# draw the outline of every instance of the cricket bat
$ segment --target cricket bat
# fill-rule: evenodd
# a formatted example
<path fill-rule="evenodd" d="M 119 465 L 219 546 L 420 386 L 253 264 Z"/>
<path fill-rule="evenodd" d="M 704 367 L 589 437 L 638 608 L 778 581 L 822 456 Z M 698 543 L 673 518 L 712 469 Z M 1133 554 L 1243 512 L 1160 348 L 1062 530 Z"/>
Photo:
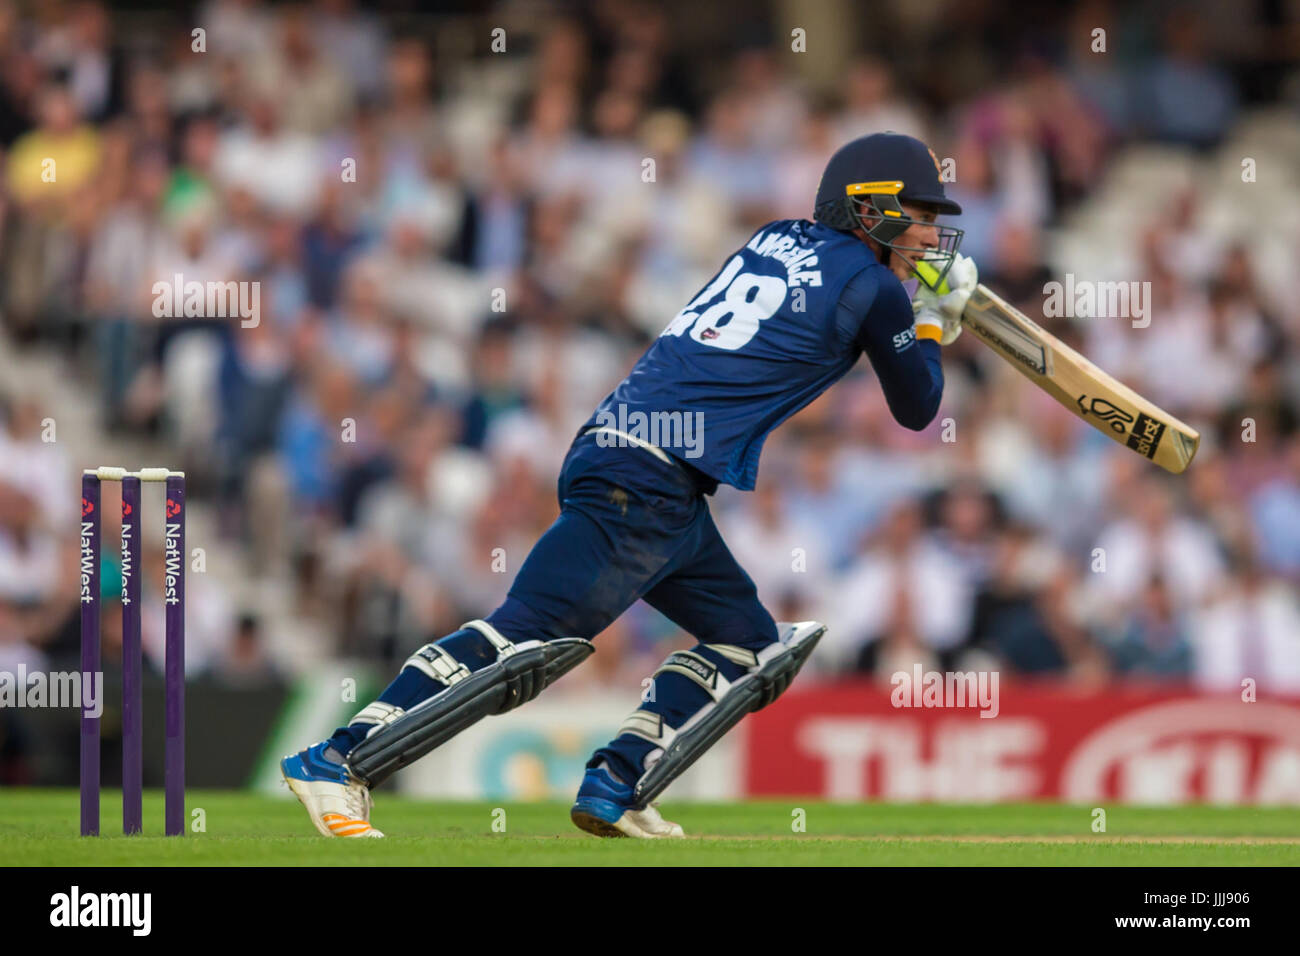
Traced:
<path fill-rule="evenodd" d="M 963 312 L 963 325 L 1072 413 L 1113 439 L 1149 459 L 1173 474 L 1183 473 L 1197 452 L 1200 433 L 1112 377 L 981 284 L 977 286 Z"/>

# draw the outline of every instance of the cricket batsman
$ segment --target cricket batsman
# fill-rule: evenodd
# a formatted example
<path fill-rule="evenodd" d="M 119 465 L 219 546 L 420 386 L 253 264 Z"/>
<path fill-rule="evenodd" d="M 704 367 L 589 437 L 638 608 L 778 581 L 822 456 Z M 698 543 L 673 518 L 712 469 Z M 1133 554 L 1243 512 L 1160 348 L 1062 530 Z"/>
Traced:
<path fill-rule="evenodd" d="M 371 788 L 485 716 L 505 712 L 531 699 L 593 652 L 592 639 L 641 598 L 699 641 L 691 649 L 670 654 L 611 741 L 591 756 L 570 815 L 576 826 L 597 836 L 674 837 L 684 832 L 659 814 L 654 798 L 748 713 L 771 703 L 788 687 L 826 629 L 817 621 L 778 625 L 759 601 L 754 583 L 731 555 L 712 519 L 706 498 L 722 483 L 752 491 L 764 440 L 770 432 L 845 375 L 865 352 L 897 422 L 921 431 L 939 411 L 944 382 L 939 349 L 959 336 L 962 311 L 977 283 L 976 265 L 957 253 L 963 231 L 934 223 L 937 215 L 962 211 L 945 196 L 936 155 L 917 139 L 887 131 L 852 140 L 831 157 L 817 189 L 814 220 L 780 220 L 763 225 L 673 320 L 578 432 L 564 460 L 557 488 L 562 513 L 531 550 L 501 607 L 415 652 L 382 694 L 324 741 L 283 759 L 281 771 L 322 835 L 343 837 L 382 837 L 370 822 Z M 686 429 L 646 428 L 646 422 L 699 422 L 700 433 L 683 442 Z M 921 261 L 939 277 L 909 289 Z"/>

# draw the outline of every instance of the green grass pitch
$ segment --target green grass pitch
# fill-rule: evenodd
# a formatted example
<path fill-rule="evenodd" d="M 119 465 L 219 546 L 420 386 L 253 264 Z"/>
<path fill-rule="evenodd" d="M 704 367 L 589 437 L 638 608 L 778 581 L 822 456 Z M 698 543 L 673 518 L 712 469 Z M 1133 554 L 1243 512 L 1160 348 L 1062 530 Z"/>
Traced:
<path fill-rule="evenodd" d="M 1113 866 L 1136 865 L 1300 865 L 1300 811 L 1286 808 L 1107 807 L 1106 833 L 1093 833 L 1091 807 L 1033 804 L 973 806 L 822 803 L 795 799 L 723 804 L 662 803 L 661 810 L 686 828 L 688 839 L 672 841 L 599 840 L 575 829 L 569 821 L 567 802 L 425 802 L 379 793 L 372 821 L 389 836 L 382 840 L 326 839 L 315 834 L 297 801 L 249 792 L 199 791 L 186 795 L 191 814 L 200 809 L 207 830 L 172 839 L 162 837 L 162 793 L 146 793 L 144 835 L 125 839 L 120 832 L 120 794 L 104 792 L 100 839 L 78 837 L 78 794 L 72 790 L 0 789 L 0 861 L 11 866 L 151 866 L 564 865 L 855 866 L 950 865 Z M 805 811 L 806 832 L 792 832 L 795 808 Z"/>

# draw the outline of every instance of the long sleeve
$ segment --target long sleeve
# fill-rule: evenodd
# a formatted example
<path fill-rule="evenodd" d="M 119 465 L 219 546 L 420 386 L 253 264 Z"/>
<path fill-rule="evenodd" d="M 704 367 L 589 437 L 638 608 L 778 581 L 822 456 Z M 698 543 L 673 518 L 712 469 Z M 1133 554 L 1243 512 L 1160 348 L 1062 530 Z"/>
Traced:
<path fill-rule="evenodd" d="M 922 430 L 935 418 L 941 402 L 944 384 L 940 345 L 934 340 L 918 340 L 914 332 L 912 307 L 902 284 L 882 267 L 873 267 L 862 271 L 847 283 L 838 303 L 836 323 L 840 331 L 856 329 L 856 341 L 867 355 L 877 375 L 891 412 L 898 423 L 912 430 Z"/>

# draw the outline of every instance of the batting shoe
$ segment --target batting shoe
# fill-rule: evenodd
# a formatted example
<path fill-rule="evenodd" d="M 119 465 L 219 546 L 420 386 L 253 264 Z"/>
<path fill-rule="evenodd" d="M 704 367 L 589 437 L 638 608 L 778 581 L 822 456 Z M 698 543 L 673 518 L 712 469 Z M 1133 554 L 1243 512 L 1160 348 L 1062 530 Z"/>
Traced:
<path fill-rule="evenodd" d="M 571 819 L 578 828 L 600 837 L 633 837 L 647 839 L 684 837 L 684 831 L 680 825 L 664 820 L 654 803 L 640 810 L 632 806 L 633 787 L 618 781 L 603 766 L 587 770 L 575 802 L 571 809 Z"/>
<path fill-rule="evenodd" d="M 349 773 L 340 761 L 331 758 L 337 751 L 329 748 L 329 742 L 325 741 L 282 759 L 281 768 L 285 781 L 307 810 L 316 829 L 324 836 L 379 838 L 385 835 L 369 823 L 372 800 L 368 788 Z"/>

